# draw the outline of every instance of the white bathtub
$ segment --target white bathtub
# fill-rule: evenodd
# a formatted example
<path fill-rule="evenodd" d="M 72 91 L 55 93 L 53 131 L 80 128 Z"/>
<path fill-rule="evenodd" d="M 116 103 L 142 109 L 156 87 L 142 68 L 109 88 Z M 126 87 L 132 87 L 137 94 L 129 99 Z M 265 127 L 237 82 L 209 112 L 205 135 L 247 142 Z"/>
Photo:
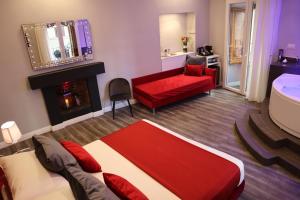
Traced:
<path fill-rule="evenodd" d="M 276 123 L 280 128 L 293 135 L 300 138 L 300 75 L 288 74 L 283 74 L 273 81 L 271 94 L 269 108 L 269 112 L 270 116 L 274 123 Z"/>

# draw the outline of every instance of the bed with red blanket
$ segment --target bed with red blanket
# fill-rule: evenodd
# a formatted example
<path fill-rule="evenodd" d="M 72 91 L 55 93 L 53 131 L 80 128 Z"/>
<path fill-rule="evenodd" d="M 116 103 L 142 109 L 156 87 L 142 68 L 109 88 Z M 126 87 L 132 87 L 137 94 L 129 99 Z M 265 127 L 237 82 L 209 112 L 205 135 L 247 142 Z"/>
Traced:
<path fill-rule="evenodd" d="M 243 190 L 244 184 L 244 172 L 243 163 L 239 160 L 225 153 L 188 139 L 167 129 L 147 120 L 143 120 L 120 130 L 101 139 L 104 142 L 142 170 L 172 192 L 181 199 L 236 199 Z"/>
<path fill-rule="evenodd" d="M 148 120 L 141 120 L 100 139 L 88 144 L 83 147 L 101 166 L 102 172 L 106 172 L 118 175 L 126 179 L 137 188 L 149 199 L 187 199 L 216 200 L 237 199 L 244 189 L 244 167 L 242 161 L 225 153 L 192 140 Z M 1 160 L 0 165 L 7 161 L 11 162 L 6 170 L 14 177 L 8 177 L 8 182 L 7 187 L 11 187 L 12 196 L 28 196 L 21 199 L 48 200 L 56 199 L 69 200 L 75 199 L 68 183 L 63 177 L 49 172 L 43 168 L 35 157 L 34 151 L 15 155 Z M 104 183 L 103 176 L 101 172 L 92 175 Z M 2 172 L 1 181 L 5 180 Z"/>

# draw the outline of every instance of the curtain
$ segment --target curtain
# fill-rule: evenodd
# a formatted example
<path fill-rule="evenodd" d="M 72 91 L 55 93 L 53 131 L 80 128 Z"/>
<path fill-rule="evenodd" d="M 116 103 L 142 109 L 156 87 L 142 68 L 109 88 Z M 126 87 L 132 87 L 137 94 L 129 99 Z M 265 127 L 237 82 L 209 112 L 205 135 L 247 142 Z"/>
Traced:
<path fill-rule="evenodd" d="M 256 4 L 256 16 L 254 24 L 253 39 L 253 45 L 251 50 L 253 54 L 253 59 L 250 63 L 251 65 L 248 72 L 248 81 L 246 94 L 246 98 L 250 101 L 262 102 L 265 98 L 268 78 L 269 69 L 276 46 L 277 42 L 277 38 L 279 21 L 281 9 L 282 0 L 258 0 Z"/>

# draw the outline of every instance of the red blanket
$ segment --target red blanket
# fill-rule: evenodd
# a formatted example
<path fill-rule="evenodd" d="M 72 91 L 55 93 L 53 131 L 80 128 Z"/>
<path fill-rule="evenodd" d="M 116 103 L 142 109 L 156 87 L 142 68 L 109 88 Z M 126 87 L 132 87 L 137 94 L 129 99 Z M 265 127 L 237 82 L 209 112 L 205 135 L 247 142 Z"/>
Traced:
<path fill-rule="evenodd" d="M 239 183 L 240 172 L 238 167 L 234 164 L 222 158 L 182 140 L 162 130 L 143 121 L 140 121 L 105 137 L 101 140 L 124 156 L 126 158 L 159 182 L 175 194 L 182 199 L 202 199 L 200 200 L 217 199 L 224 200 L 229 198 Z"/>

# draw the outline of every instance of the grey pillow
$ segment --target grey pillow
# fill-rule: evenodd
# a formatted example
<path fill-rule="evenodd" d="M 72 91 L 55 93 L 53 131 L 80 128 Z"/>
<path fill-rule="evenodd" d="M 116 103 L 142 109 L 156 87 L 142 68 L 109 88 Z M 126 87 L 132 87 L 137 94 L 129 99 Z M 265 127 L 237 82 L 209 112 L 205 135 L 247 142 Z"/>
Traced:
<path fill-rule="evenodd" d="M 204 64 L 205 66 L 206 62 L 206 58 L 205 57 L 195 56 L 187 55 L 186 62 L 186 64 L 193 65 L 200 65 Z"/>
<path fill-rule="evenodd" d="M 67 166 L 65 170 L 63 171 L 63 175 L 69 182 L 71 188 L 76 200 L 112 200 L 119 199 L 108 187 L 93 176 L 76 167 L 72 166 Z"/>
<path fill-rule="evenodd" d="M 54 139 L 44 136 L 33 136 L 32 139 L 35 149 L 35 153 L 38 159 L 43 166 L 50 171 L 58 173 L 61 173 L 64 169 L 66 165 L 75 166 L 80 168 L 80 167 L 75 158 L 59 143 Z"/>
<path fill-rule="evenodd" d="M 89 174 L 83 171 L 79 165 L 74 157 L 59 143 L 54 139 L 48 137 L 42 136 L 33 136 L 32 139 L 35 149 L 35 153 L 38 159 L 43 166 L 50 171 L 58 173 L 68 180 L 69 183 L 76 200 L 100 200 L 104 199 L 107 200 L 111 200 L 120 199 L 109 190 L 105 185 L 96 178 Z"/>

